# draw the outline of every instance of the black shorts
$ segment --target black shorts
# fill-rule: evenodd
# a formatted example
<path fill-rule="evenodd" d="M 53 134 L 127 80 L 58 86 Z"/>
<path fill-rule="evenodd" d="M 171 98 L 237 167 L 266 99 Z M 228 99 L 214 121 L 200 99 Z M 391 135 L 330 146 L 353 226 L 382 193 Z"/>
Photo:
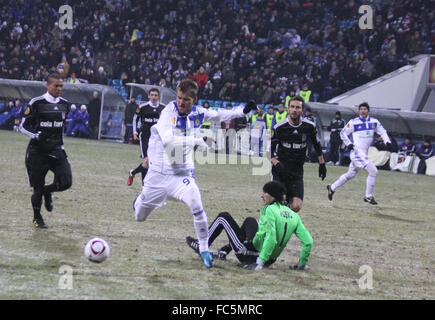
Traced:
<path fill-rule="evenodd" d="M 50 152 L 42 152 L 31 146 L 27 147 L 25 163 L 30 186 L 36 188 L 43 188 L 45 184 L 45 177 L 50 169 L 55 175 L 55 179 L 59 180 L 62 185 L 65 180 L 66 185 L 70 181 L 72 181 L 72 177 L 71 168 L 67 158 L 66 152 L 63 150 L 57 150 Z"/>
<path fill-rule="evenodd" d="M 300 175 L 293 175 L 287 172 L 279 172 L 273 165 L 272 170 L 272 180 L 280 182 L 285 186 L 287 190 L 286 197 L 289 203 L 293 197 L 296 197 L 303 200 L 304 194 L 304 188 L 303 177 Z"/>

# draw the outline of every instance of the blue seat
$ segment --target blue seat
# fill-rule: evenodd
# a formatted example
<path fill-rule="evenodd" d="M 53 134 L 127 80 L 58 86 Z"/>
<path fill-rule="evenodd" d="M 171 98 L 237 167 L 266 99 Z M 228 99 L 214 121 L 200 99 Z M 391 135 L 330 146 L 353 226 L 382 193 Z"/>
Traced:
<path fill-rule="evenodd" d="M 318 93 L 314 93 L 313 96 L 314 102 L 318 102 L 319 94 Z"/>

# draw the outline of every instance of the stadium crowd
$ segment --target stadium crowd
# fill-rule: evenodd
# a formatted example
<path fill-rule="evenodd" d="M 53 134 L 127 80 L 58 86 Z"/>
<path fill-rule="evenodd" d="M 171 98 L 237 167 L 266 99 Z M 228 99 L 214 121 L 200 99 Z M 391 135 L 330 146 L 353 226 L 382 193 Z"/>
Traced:
<path fill-rule="evenodd" d="M 324 101 L 406 64 L 409 58 L 421 53 L 428 53 L 435 48 L 435 22 L 434 11 L 428 9 L 433 1 L 421 0 L 386 0 L 368 1 L 374 10 L 374 30 L 361 30 L 358 25 L 359 16 L 358 9 L 362 2 L 353 0 L 316 1 L 288 0 L 226 0 L 198 1 L 176 0 L 142 1 L 136 0 L 62 1 L 73 7 L 73 29 L 61 30 L 58 25 L 60 16 L 58 1 L 36 0 L 18 0 L 14 1 L 1 1 L 0 14 L 0 78 L 31 80 L 45 80 L 49 73 L 56 70 L 68 81 L 107 84 L 108 79 L 122 79 L 123 83 L 134 82 L 165 86 L 174 88 L 182 78 L 189 77 L 198 82 L 202 99 L 244 101 L 254 98 L 260 104 L 278 104 L 284 102 L 286 96 L 297 94 L 300 90 L 311 91 L 308 100 Z"/>

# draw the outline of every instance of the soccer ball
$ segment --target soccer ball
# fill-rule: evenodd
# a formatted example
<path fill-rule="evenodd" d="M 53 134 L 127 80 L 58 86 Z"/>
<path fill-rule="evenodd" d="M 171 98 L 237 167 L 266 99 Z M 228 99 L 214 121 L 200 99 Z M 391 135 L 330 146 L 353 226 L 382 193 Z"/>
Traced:
<path fill-rule="evenodd" d="M 104 240 L 100 238 L 97 237 L 92 239 L 85 245 L 84 252 L 86 258 L 92 262 L 99 263 L 103 262 L 104 261 L 109 257 L 110 253 L 110 248 L 107 242 Z"/>

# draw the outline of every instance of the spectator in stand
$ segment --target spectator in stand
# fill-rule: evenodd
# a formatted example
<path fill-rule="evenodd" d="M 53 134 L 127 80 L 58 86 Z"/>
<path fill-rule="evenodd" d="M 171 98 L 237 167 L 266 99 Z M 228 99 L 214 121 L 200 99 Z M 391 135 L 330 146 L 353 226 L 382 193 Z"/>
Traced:
<path fill-rule="evenodd" d="M 308 85 L 306 84 L 303 85 L 303 90 L 300 90 L 299 94 L 304 100 L 306 102 L 312 101 L 312 97 L 311 95 L 312 91 L 308 89 Z"/>
<path fill-rule="evenodd" d="M 98 71 L 95 78 L 96 83 L 104 85 L 107 85 L 107 78 L 106 73 L 103 66 L 100 66 L 98 69 Z"/>
<path fill-rule="evenodd" d="M 67 60 L 66 57 L 63 57 L 61 62 L 57 65 L 56 69 L 59 74 L 62 78 L 66 78 L 69 72 L 69 65 Z"/>
<path fill-rule="evenodd" d="M 73 83 L 72 84 L 76 83 L 80 83 L 80 82 L 76 77 L 76 73 L 72 73 L 70 78 L 66 81 L 69 83 Z"/>
<path fill-rule="evenodd" d="M 197 83 L 199 90 L 202 90 L 206 85 L 208 81 L 208 75 L 207 75 L 203 66 L 201 66 L 198 71 L 197 73 L 190 77 L 189 77 Z"/>
<path fill-rule="evenodd" d="M 145 4 L 139 1 L 110 1 L 96 2 L 77 0 L 74 4 L 75 15 L 74 29 L 61 31 L 57 25 L 58 15 L 54 2 L 47 2 L 43 8 L 38 7 L 38 1 L 12 1 L 3 3 L 0 9 L 0 77 L 42 81 L 58 66 L 65 79 L 74 72 L 77 78 L 93 83 L 107 84 L 107 78 L 118 79 L 124 74 L 123 81 L 134 81 L 156 85 L 163 79 L 174 88 L 189 70 L 193 76 L 200 65 L 210 77 L 214 101 L 226 82 L 237 83 L 231 91 L 243 101 L 243 83 L 258 89 L 260 95 L 263 82 L 270 81 L 268 85 L 276 91 L 276 82 L 285 77 L 284 84 L 288 89 L 307 83 L 311 92 L 319 94 L 318 100 L 323 101 L 405 65 L 410 57 L 423 53 L 430 53 L 430 45 L 435 42 L 433 11 L 421 9 L 428 7 L 427 0 L 395 0 L 393 11 L 390 1 L 376 2 L 376 27 L 370 34 L 362 33 L 356 22 L 359 18 L 356 3 L 344 0 L 318 1 L 301 5 L 299 1 L 206 1 L 192 2 L 180 0 L 175 7 L 173 0 L 162 0 L 154 8 L 149 1 Z M 156 20 L 156 16 L 163 17 L 164 24 Z M 138 31 L 131 30 L 130 25 L 135 25 Z M 313 21 L 309 27 L 305 21 Z M 273 103 L 281 103 L 274 98 Z"/>

